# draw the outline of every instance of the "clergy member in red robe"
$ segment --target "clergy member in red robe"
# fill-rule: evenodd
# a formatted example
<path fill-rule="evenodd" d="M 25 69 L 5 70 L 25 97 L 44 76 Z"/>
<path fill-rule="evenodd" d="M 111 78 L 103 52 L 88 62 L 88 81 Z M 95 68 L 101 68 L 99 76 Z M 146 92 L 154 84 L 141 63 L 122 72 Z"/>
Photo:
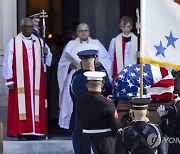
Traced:
<path fill-rule="evenodd" d="M 43 42 L 41 39 L 32 34 L 33 32 L 33 25 L 32 20 L 28 18 L 23 18 L 20 23 L 21 31 L 16 37 L 12 38 L 6 48 L 3 63 L 3 75 L 6 80 L 5 85 L 9 87 L 8 108 L 7 136 L 12 136 L 20 135 L 29 136 L 42 136 L 46 134 L 45 104 L 44 74 L 43 63 L 43 57 L 45 52 L 46 58 L 46 62 L 47 66 L 51 66 L 52 55 L 48 47 L 42 48 Z"/>
<path fill-rule="evenodd" d="M 138 40 L 136 35 L 131 32 L 131 31 L 133 27 L 133 22 L 131 18 L 126 16 L 125 16 L 121 19 L 119 27 L 122 32 L 114 38 L 111 40 L 108 52 L 110 55 L 112 64 L 111 67 L 112 78 L 115 79 L 118 73 L 125 67 L 130 64 L 136 64 L 137 62 L 138 51 L 137 46 L 137 42 Z"/>

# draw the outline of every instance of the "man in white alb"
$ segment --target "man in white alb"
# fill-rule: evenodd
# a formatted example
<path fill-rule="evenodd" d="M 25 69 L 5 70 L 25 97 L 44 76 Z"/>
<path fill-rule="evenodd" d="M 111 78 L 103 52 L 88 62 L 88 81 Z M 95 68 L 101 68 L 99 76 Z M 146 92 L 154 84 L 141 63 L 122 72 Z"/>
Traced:
<path fill-rule="evenodd" d="M 97 46 L 98 53 L 98 57 L 96 63 L 96 65 L 101 65 L 105 68 L 109 75 L 110 76 L 111 63 L 109 54 L 102 44 L 96 39 L 92 39 L 90 36 L 90 30 L 88 25 L 84 23 L 82 23 L 77 26 L 77 38 L 68 42 L 64 49 L 58 65 L 58 69 L 57 76 L 58 74 L 59 94 L 59 105 L 60 109 L 59 122 L 59 126 L 62 128 L 69 129 L 69 123 L 72 111 L 72 101 L 69 92 L 69 87 L 71 80 L 72 75 L 76 70 L 80 68 L 80 60 L 78 56 L 77 55 L 77 49 L 84 44 L 93 44 Z"/>

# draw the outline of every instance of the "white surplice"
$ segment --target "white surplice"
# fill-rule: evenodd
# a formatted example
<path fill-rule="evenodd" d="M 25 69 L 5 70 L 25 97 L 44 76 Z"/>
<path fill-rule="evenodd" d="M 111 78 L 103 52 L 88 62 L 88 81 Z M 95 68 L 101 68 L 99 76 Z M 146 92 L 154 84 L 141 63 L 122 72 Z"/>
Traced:
<path fill-rule="evenodd" d="M 120 34 L 111 40 L 108 51 L 109 54 L 111 59 L 111 74 L 113 74 L 113 69 L 114 57 L 114 53 L 116 50 L 116 59 L 117 63 L 118 73 L 125 67 L 130 64 L 136 64 L 137 62 L 137 36 L 132 33 L 131 33 L 127 36 L 123 35 L 123 33 L 120 33 Z M 124 65 L 123 63 L 122 48 L 122 36 L 126 37 L 130 37 L 131 35 L 131 41 L 126 43 L 125 46 Z"/>
<path fill-rule="evenodd" d="M 68 53 L 78 61 L 80 62 L 80 60 L 78 56 L 77 55 L 77 48 L 81 46 L 82 44 L 86 43 L 90 43 L 95 44 L 99 47 L 98 52 L 98 59 L 102 64 L 106 70 L 109 76 L 111 76 L 110 72 L 111 70 L 111 64 L 110 57 L 107 51 L 104 47 L 98 40 L 89 38 L 88 41 L 80 41 L 79 37 L 74 40 L 72 40 L 68 42 L 63 51 L 62 55 L 58 64 L 58 69 L 57 74 L 58 78 L 59 90 L 59 106 L 60 110 L 59 117 L 59 126 L 62 128 L 69 129 L 69 123 L 73 107 L 72 100 L 69 92 L 69 88 L 72 76 L 72 75 L 76 70 L 77 69 L 72 69 L 68 74 L 69 65 L 70 67 L 71 62 L 68 61 L 67 54 L 65 53 Z"/>

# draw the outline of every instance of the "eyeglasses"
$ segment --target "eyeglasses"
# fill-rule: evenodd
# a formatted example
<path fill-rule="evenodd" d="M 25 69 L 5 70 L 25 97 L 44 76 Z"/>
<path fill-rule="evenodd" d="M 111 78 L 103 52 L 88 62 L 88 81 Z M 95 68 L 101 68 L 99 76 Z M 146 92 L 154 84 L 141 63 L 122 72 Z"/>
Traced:
<path fill-rule="evenodd" d="M 79 30 L 77 31 L 81 33 L 85 32 L 86 33 L 90 31 L 88 30 Z"/>
<path fill-rule="evenodd" d="M 24 28 L 28 28 L 32 29 L 33 27 L 34 26 L 23 25 Z"/>

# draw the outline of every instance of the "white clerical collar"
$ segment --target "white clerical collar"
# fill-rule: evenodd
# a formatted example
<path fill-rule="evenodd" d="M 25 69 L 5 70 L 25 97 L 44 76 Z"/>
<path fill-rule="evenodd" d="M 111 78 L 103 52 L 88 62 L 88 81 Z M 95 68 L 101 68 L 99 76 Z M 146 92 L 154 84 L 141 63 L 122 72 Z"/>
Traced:
<path fill-rule="evenodd" d="M 142 121 L 144 122 L 144 120 L 132 120 L 133 122 L 137 122 Z"/>
<path fill-rule="evenodd" d="M 89 43 L 88 39 L 87 41 L 84 41 L 80 40 L 80 43 L 83 43 L 81 44 L 85 43 Z"/>
<path fill-rule="evenodd" d="M 122 36 L 125 37 L 131 37 L 132 33 L 130 33 L 127 35 L 123 33 L 122 32 Z"/>
<path fill-rule="evenodd" d="M 26 37 L 22 34 L 22 38 L 26 40 L 32 40 L 32 36 Z"/>

